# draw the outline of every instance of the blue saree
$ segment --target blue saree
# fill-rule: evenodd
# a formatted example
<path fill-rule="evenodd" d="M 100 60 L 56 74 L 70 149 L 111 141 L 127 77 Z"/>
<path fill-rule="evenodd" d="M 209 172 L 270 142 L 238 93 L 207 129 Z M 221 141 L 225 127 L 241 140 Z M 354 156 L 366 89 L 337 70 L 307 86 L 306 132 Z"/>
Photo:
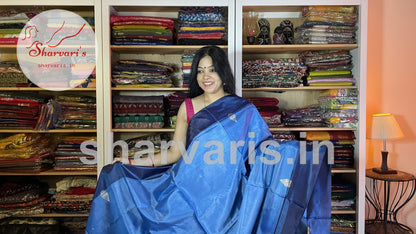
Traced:
<path fill-rule="evenodd" d="M 296 141 L 280 143 L 273 141 L 268 127 L 252 104 L 245 99 L 235 96 L 225 96 L 193 115 L 188 127 L 186 147 L 187 151 L 180 160 L 171 166 L 149 168 L 117 163 L 105 166 L 100 174 L 87 225 L 86 233 L 237 233 L 302 233 L 306 231 L 313 233 L 330 233 L 330 168 L 326 161 L 327 155 L 324 147 L 319 150 L 319 164 L 312 164 L 312 150 L 306 152 L 306 164 L 300 164 L 300 142 Z"/>

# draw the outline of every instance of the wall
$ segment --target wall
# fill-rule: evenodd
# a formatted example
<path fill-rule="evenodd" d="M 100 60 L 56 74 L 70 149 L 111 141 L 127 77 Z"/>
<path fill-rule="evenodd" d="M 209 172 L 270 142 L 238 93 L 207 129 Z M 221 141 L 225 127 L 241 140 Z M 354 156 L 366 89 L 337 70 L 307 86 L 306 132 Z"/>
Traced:
<path fill-rule="evenodd" d="M 416 103 L 416 79 L 415 74 L 416 62 L 416 28 L 414 24 L 416 4 L 415 0 L 368 0 L 368 52 L 367 75 L 367 127 L 371 122 L 371 115 L 377 113 L 390 113 L 394 114 L 405 136 L 404 138 L 387 142 L 387 149 L 389 153 L 389 167 L 416 175 Z M 382 143 L 381 141 L 367 140 L 367 168 L 380 167 Z M 416 196 L 398 213 L 398 221 L 416 230 Z"/>

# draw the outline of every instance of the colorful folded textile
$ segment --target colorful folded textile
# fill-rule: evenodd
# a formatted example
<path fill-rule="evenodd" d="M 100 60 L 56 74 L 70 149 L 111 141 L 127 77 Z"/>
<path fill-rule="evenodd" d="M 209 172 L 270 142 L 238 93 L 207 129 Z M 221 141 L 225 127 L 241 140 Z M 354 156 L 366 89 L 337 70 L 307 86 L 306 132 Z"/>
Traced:
<path fill-rule="evenodd" d="M 331 187 L 331 209 L 336 210 L 350 210 L 354 209 L 355 204 L 356 192 L 355 185 L 352 184 L 338 177 L 334 177 L 333 180 Z"/>
<path fill-rule="evenodd" d="M 169 105 L 167 109 L 167 113 L 169 117 L 169 123 L 172 128 L 175 128 L 176 126 L 177 114 L 180 106 L 187 97 L 187 94 L 183 92 L 179 91 L 179 92 L 172 93 L 167 96 L 168 101 Z"/>
<path fill-rule="evenodd" d="M 29 165 L 37 163 L 35 159 L 26 161 L 21 159 L 29 159 L 36 156 L 41 158 L 37 159 L 42 161 L 45 154 L 50 154 L 53 147 L 50 143 L 50 138 L 46 135 L 42 134 L 38 134 L 20 133 L 22 134 L 17 134 L 7 137 L 0 139 L 0 160 L 10 160 L 17 159 L 21 160 L 22 166 L 25 162 Z M 8 163 L 13 164 L 13 161 L 4 161 Z M 20 162 L 16 161 L 18 163 Z"/>
<path fill-rule="evenodd" d="M 227 43 L 226 36 L 227 29 L 225 16 L 222 8 L 218 7 L 181 7 L 178 13 L 178 19 L 179 21 L 177 37 L 177 44 L 184 45 L 203 45 L 216 44 L 218 45 Z"/>
<path fill-rule="evenodd" d="M 306 79 L 306 85 L 315 86 L 352 86 L 356 84 L 356 81 L 352 74 L 351 69 L 352 69 L 351 58 L 349 51 L 340 50 L 338 51 L 308 51 L 302 52 L 299 56 L 302 61 L 307 65 L 308 69 L 308 75 Z"/>
<path fill-rule="evenodd" d="M 302 25 L 295 29 L 295 43 L 300 44 L 352 44 L 356 43 L 356 30 L 355 23 L 357 22 L 358 16 L 354 7 L 355 6 L 327 6 L 323 7 L 319 6 L 310 6 L 308 7 L 304 7 L 302 14 L 304 20 Z"/>
<path fill-rule="evenodd" d="M 30 83 L 28 79 L 24 74 L 19 65 L 17 62 L 0 62 L 0 87 L 27 87 L 31 84 Z"/>
<path fill-rule="evenodd" d="M 93 196 L 95 190 L 96 180 L 92 177 L 66 177 L 60 180 L 56 184 L 56 191 L 49 191 L 54 193 L 51 198 L 41 203 L 46 213 L 88 213 L 90 209 Z"/>
<path fill-rule="evenodd" d="M 94 171 L 97 167 L 96 163 L 93 164 L 89 163 L 88 164 L 83 162 L 82 159 L 89 161 L 94 159 L 94 156 L 88 155 L 83 153 L 80 148 L 82 143 L 86 141 L 95 141 L 97 140 L 95 136 L 63 136 L 61 140 L 58 144 L 54 153 L 55 157 L 54 158 L 55 163 L 53 168 L 58 171 L 68 171 L 72 170 L 81 171 Z M 88 150 L 98 150 L 95 148 L 89 147 Z"/>
<path fill-rule="evenodd" d="M 354 132 L 352 131 L 310 131 L 306 133 L 306 139 L 312 141 L 331 141 L 336 140 L 334 141 L 341 140 L 354 140 L 355 138 Z"/>
<path fill-rule="evenodd" d="M 165 119 L 165 113 L 164 96 L 126 96 L 120 95 L 113 97 L 113 123 L 115 128 L 160 128 L 164 127 Z"/>
<path fill-rule="evenodd" d="M 255 105 L 261 116 L 265 121 L 269 127 L 278 127 L 283 125 L 281 119 L 281 115 L 282 114 L 278 113 L 279 109 L 277 106 L 279 102 L 278 99 L 269 97 L 247 97 L 249 98 L 245 98 Z"/>
<path fill-rule="evenodd" d="M 286 110 L 282 112 L 282 122 L 283 122 L 285 126 L 292 127 L 320 127 L 325 126 L 324 119 L 323 121 L 321 108 L 314 106 L 313 107 L 299 108 L 290 110 Z"/>
<path fill-rule="evenodd" d="M 112 74 L 112 82 L 115 87 L 172 87 L 175 82 L 175 73 L 177 69 L 174 64 L 169 63 L 159 62 L 140 60 L 121 60 L 113 67 Z"/>
<path fill-rule="evenodd" d="M 95 97 L 89 96 L 80 96 L 75 95 L 71 96 L 59 96 L 54 99 L 59 104 L 60 108 L 59 113 L 59 117 L 54 127 L 58 129 L 79 128 L 96 128 L 96 101 Z"/>
<path fill-rule="evenodd" d="M 169 18 L 160 17 L 142 16 L 122 16 L 110 15 L 111 29 L 111 44 L 116 45 L 169 45 L 173 44 L 173 35 L 174 21 Z"/>
<path fill-rule="evenodd" d="M 48 185 L 40 182 L 36 180 L 28 180 L 30 181 L 16 183 L 14 182 L 4 182 L 0 183 L 0 219 L 2 218 L 11 216 L 19 214 L 36 214 L 43 213 L 43 209 L 39 206 L 42 201 L 46 200 L 49 196 L 47 193 L 48 189 Z"/>
<path fill-rule="evenodd" d="M 307 67 L 297 58 L 282 58 L 280 59 L 267 59 L 249 60 L 243 61 L 243 88 L 269 87 L 296 87 L 302 85 L 302 77 L 305 76 Z"/>
<path fill-rule="evenodd" d="M 19 35 L 21 31 L 26 24 L 30 19 L 26 13 L 7 12 L 3 12 L 1 16 L 0 17 L 0 45 L 15 45 L 17 44 Z"/>
<path fill-rule="evenodd" d="M 39 116 L 39 107 L 44 101 L 40 96 L 36 97 L 33 95 L 20 94 L 15 92 L 13 93 L 0 93 L 0 112 L 1 110 L 0 119 L 0 128 L 10 128 L 33 129 L 36 125 L 36 123 Z"/>

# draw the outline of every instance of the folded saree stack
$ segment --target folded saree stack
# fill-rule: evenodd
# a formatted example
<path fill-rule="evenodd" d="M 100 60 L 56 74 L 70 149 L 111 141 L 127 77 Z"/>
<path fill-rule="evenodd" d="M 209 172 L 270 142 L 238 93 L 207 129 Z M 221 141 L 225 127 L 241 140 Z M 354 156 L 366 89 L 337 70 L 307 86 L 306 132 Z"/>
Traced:
<path fill-rule="evenodd" d="M 346 181 L 346 180 L 339 177 L 335 177 L 334 176 L 333 181 L 331 188 L 332 192 L 331 193 L 331 210 L 353 210 L 355 205 L 356 191 L 356 186 L 350 182 Z"/>
<path fill-rule="evenodd" d="M 182 83 L 182 87 L 189 87 L 190 78 L 191 74 L 191 68 L 194 55 L 195 54 L 191 51 L 186 51 L 182 54 L 181 58 L 182 68 L 181 66 L 182 74 L 182 79 L 183 77 Z"/>
<path fill-rule="evenodd" d="M 39 115 L 39 107 L 44 101 L 41 97 L 37 97 L 34 95 L 29 94 L 13 93 L 0 93 L 0 128 L 32 129 L 35 128 Z"/>
<path fill-rule="evenodd" d="M 331 234 L 354 234 L 356 230 L 356 221 L 353 217 L 349 216 L 341 215 L 331 215 L 331 224 L 330 231 L 331 229 Z"/>
<path fill-rule="evenodd" d="M 323 132 L 307 132 L 306 139 L 310 141 L 331 141 L 334 146 L 334 163 L 331 167 L 338 168 L 354 168 L 354 152 L 355 136 L 353 131 L 325 131 Z"/>
<path fill-rule="evenodd" d="M 93 156 L 84 154 L 81 150 L 81 146 L 82 142 L 90 140 L 93 141 L 97 141 L 96 136 L 63 136 L 58 144 L 54 153 L 54 169 L 58 171 L 69 171 L 67 170 L 75 171 L 97 171 L 97 163 L 90 163 L 94 158 Z M 98 149 L 89 147 L 88 149 L 96 151 Z M 85 163 L 81 160 L 83 160 L 84 159 L 89 163 Z"/>
<path fill-rule="evenodd" d="M 303 24 L 295 29 L 295 44 L 352 44 L 356 43 L 356 32 L 357 28 L 354 24 L 357 22 L 358 16 L 354 6 L 310 6 L 304 8 L 302 12 L 304 19 Z"/>
<path fill-rule="evenodd" d="M 30 181 L 14 183 L 16 182 L 0 182 L 0 219 L 7 217 L 20 215 L 28 215 L 41 214 L 45 211 L 41 205 L 41 202 L 49 198 L 48 191 L 48 185 L 35 180 L 28 179 Z"/>
<path fill-rule="evenodd" d="M 28 87 L 30 83 L 28 79 L 24 74 L 19 65 L 17 62 L 0 62 L 0 87 Z"/>
<path fill-rule="evenodd" d="M 227 32 L 226 21 L 226 15 L 222 8 L 218 7 L 181 7 L 178 13 L 179 28 L 177 36 L 177 44 L 182 45 L 218 45 L 227 44 L 226 37 Z"/>
<path fill-rule="evenodd" d="M 113 118 L 114 128 L 160 128 L 164 127 L 164 119 L 165 113 L 164 100 L 164 96 L 137 96 L 119 95 L 113 97 Z"/>
<path fill-rule="evenodd" d="M 300 59 L 296 58 L 281 58 L 279 59 L 267 59 L 247 60 L 243 61 L 243 88 L 271 87 L 279 88 L 298 87 L 303 83 L 302 78 L 305 76 L 307 67 L 302 63 Z"/>
<path fill-rule="evenodd" d="M 59 96 L 55 98 L 56 102 L 60 104 L 59 118 L 56 124 L 55 123 L 55 128 L 59 129 L 78 128 L 85 128 L 96 129 L 96 98 L 91 96 L 73 96 Z"/>
<path fill-rule="evenodd" d="M 174 22 L 172 19 L 163 17 L 141 16 L 125 16 L 111 15 L 110 19 L 111 27 L 111 44 L 114 45 L 173 45 L 173 38 Z"/>
<path fill-rule="evenodd" d="M 30 20 L 29 16 L 31 14 L 12 12 L 1 12 L 0 15 L 0 45 L 16 45 L 21 31 L 29 20 Z"/>
<path fill-rule="evenodd" d="M 329 90 L 321 91 L 321 95 L 318 99 L 319 104 L 320 104 L 323 111 L 323 116 L 326 123 L 328 127 L 341 128 L 358 128 L 358 91 L 355 89 L 331 89 Z"/>
<path fill-rule="evenodd" d="M 353 86 L 356 84 L 356 80 L 353 76 L 351 71 L 352 67 L 352 64 L 350 52 L 345 50 L 339 50 L 335 51 L 308 51 L 302 52 L 299 56 L 308 68 L 308 75 L 306 79 L 306 85 L 311 86 Z"/>
<path fill-rule="evenodd" d="M 187 96 L 187 94 L 179 91 L 180 92 L 170 93 L 167 97 L 169 105 L 167 109 L 167 113 L 169 117 L 171 129 L 176 127 L 177 114 L 180 106 Z"/>
<path fill-rule="evenodd" d="M 21 133 L 0 139 L 0 172 L 20 172 L 24 173 L 35 172 L 40 172 L 51 168 L 53 163 L 53 153 L 54 147 L 51 143 L 51 139 L 46 134 L 35 134 Z"/>
<path fill-rule="evenodd" d="M 172 87 L 175 80 L 175 75 L 176 69 L 174 64 L 162 62 L 158 62 L 142 60 L 119 60 L 112 70 L 112 80 L 113 86 L 118 87 L 152 88 L 151 87 L 155 88 Z"/>
<path fill-rule="evenodd" d="M 275 131 L 277 132 L 272 132 L 272 136 L 274 140 L 279 142 L 288 141 L 293 141 L 298 139 L 297 134 L 293 132 L 279 131 Z"/>
<path fill-rule="evenodd" d="M 20 217 L 11 217 L 6 219 L 0 220 L 0 233 L 20 234 L 21 233 L 63 233 L 63 230 L 67 231 L 69 229 L 63 229 L 61 225 L 61 219 L 58 219 L 49 217 L 28 217 L 24 218 Z M 27 215 L 31 215 L 29 212 Z M 70 233 L 76 233 L 75 231 Z"/>
<path fill-rule="evenodd" d="M 250 98 L 245 98 L 254 104 L 259 112 L 261 116 L 265 121 L 269 127 L 278 127 L 283 125 L 281 121 L 281 115 L 279 112 L 279 107 L 277 106 L 279 102 L 278 99 L 269 97 L 248 97 Z"/>
<path fill-rule="evenodd" d="M 314 107 L 297 108 L 297 109 L 286 110 L 282 112 L 282 121 L 284 125 L 284 126 L 291 127 L 321 127 L 325 126 L 324 120 L 323 120 L 321 108 L 317 106 L 312 106 Z"/>
<path fill-rule="evenodd" d="M 51 198 L 41 203 L 46 213 L 62 213 L 81 214 L 88 213 L 91 207 L 91 204 L 95 190 L 96 183 L 96 179 L 91 177 L 80 176 L 78 177 L 66 177 L 56 182 L 56 190 L 51 190 L 48 192 L 52 194 Z"/>

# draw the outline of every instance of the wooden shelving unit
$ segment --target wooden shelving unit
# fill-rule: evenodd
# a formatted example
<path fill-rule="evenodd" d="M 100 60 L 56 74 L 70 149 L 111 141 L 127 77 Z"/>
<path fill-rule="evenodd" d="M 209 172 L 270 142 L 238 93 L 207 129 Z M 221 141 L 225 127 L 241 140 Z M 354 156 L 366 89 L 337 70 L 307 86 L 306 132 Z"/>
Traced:
<path fill-rule="evenodd" d="M 365 133 L 366 129 L 365 112 L 366 81 L 367 15 L 367 0 L 361 0 L 343 1 L 329 0 L 322 1 L 314 0 L 296 0 L 292 1 L 274 0 L 253 0 L 251 1 L 236 1 L 236 25 L 243 26 L 243 14 L 252 11 L 258 13 L 260 18 L 270 19 L 270 22 L 279 22 L 285 19 L 294 20 L 291 22 L 301 22 L 301 13 L 303 6 L 330 6 L 351 5 L 356 6 L 360 19 L 357 23 L 357 44 L 314 44 L 270 45 L 247 45 L 243 43 L 243 27 L 237 27 L 236 28 L 236 65 L 237 91 L 243 96 L 253 97 L 258 94 L 264 95 L 266 97 L 277 97 L 279 101 L 279 108 L 281 103 L 290 109 L 299 108 L 304 101 L 304 107 L 315 103 L 310 100 L 315 100 L 319 96 L 319 92 L 330 89 L 357 89 L 359 94 L 359 123 L 358 128 L 270 128 L 271 131 L 290 131 L 297 132 L 320 131 L 354 131 L 356 136 L 354 157 L 355 163 L 355 168 L 333 168 L 331 171 L 333 175 L 346 176 L 356 183 L 356 210 L 332 210 L 332 214 L 350 215 L 356 219 L 356 233 L 364 233 L 365 207 Z M 292 57 L 304 51 L 327 51 L 329 50 L 349 50 L 353 58 L 354 69 L 352 69 L 353 75 L 358 81 L 355 86 L 302 86 L 294 88 L 242 88 L 242 61 L 246 59 Z"/>
<path fill-rule="evenodd" d="M 96 72 L 97 88 L 75 88 L 68 90 L 63 93 L 72 95 L 81 94 L 88 94 L 96 97 L 97 101 L 97 113 L 103 113 L 102 92 L 101 71 L 102 67 L 101 40 L 101 0 L 78 0 L 64 1 L 42 0 L 24 1 L 26 0 L 17 0 L 13 1 L 3 1 L 0 7 L 0 11 L 15 10 L 25 12 L 31 12 L 36 10 L 43 11 L 55 9 L 62 9 L 71 11 L 85 15 L 89 15 L 94 16 L 95 20 L 96 46 Z M 2 182 L 6 179 L 10 179 L 13 181 L 26 181 L 30 179 L 35 178 L 52 186 L 60 179 L 71 176 L 78 176 L 97 177 L 97 170 L 89 171 L 76 170 L 64 171 L 50 169 L 37 173 L 26 173 L 0 172 Z M 102 121 L 99 116 L 97 119 L 97 129 L 56 129 L 45 131 L 41 131 L 30 129 L 19 129 L 15 128 L 5 129 L 0 129 L 0 135 L 5 136 L 20 133 L 31 133 L 50 134 L 56 136 L 72 134 L 79 135 L 87 134 L 90 135 L 96 135 L 98 144 L 97 150 L 101 153 L 104 146 L 103 141 L 103 134 Z M 51 96 L 62 95 L 59 91 L 55 92 L 35 87 L 0 87 L 0 92 L 25 93 L 33 93 L 46 94 Z M 89 213 L 78 214 L 66 213 L 68 214 L 58 213 L 44 213 L 46 214 L 28 215 L 19 215 L 14 217 L 25 218 L 59 218 L 80 217 L 87 218 Z M 16 57 L 17 45 L 0 45 L 0 53 L 2 59 Z"/>
<path fill-rule="evenodd" d="M 136 46 L 125 46 L 111 45 L 110 47 L 111 51 L 119 53 L 134 53 L 141 52 L 147 54 L 181 54 L 185 52 L 186 51 L 199 49 L 199 48 L 203 46 L 187 45 L 170 45 L 166 46 L 162 45 L 158 46 L 148 46 L 144 45 Z M 218 47 L 220 47 L 227 51 L 228 47 L 229 46 L 222 45 Z"/>

